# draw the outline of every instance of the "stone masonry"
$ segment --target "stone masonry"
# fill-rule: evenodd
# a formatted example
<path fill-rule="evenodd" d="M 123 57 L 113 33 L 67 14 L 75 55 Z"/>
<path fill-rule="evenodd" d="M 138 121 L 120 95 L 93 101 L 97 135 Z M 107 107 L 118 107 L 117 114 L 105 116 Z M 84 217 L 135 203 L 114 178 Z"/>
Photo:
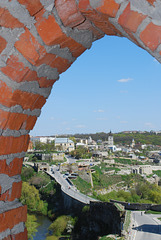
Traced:
<path fill-rule="evenodd" d="M 91 47 L 93 41 L 102 38 L 105 34 L 126 37 L 139 46 L 147 51 L 161 63 L 161 0 L 0 0 L 0 105 L 0 240 L 27 240 L 27 232 L 25 226 L 27 208 L 19 202 L 22 182 L 20 177 L 23 158 L 27 149 L 29 141 L 29 131 L 34 127 L 35 123 L 41 112 L 41 108 L 45 103 L 51 91 L 53 84 L 59 79 L 59 75 L 71 66 L 74 61 L 87 49 Z"/>

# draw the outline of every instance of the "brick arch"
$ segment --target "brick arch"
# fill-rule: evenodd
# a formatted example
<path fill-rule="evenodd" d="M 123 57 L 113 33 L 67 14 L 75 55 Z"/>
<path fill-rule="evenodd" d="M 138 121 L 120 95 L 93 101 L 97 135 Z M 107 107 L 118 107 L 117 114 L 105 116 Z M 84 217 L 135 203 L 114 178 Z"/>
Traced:
<path fill-rule="evenodd" d="M 0 239 L 7 240 L 13 239 L 18 240 L 27 239 L 27 233 L 23 223 L 26 221 L 26 207 L 21 205 L 18 200 L 21 194 L 21 180 L 20 176 L 23 158 L 28 146 L 29 138 L 29 132 L 34 126 L 37 118 L 40 115 L 41 109 L 49 95 L 53 85 L 58 79 L 60 74 L 70 67 L 75 60 L 87 49 L 91 47 L 93 41 L 100 39 L 105 35 L 113 35 L 122 37 L 126 37 L 139 46 L 147 51 L 161 63 L 161 27 L 160 0 L 65 0 L 33 0 L 4 0 L 0 2 L 0 66 Z"/>

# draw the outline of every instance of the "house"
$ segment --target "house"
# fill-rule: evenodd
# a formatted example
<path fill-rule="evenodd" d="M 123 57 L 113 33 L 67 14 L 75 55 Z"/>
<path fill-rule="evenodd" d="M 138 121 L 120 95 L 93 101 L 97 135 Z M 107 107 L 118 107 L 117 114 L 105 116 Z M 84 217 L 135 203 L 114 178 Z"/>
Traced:
<path fill-rule="evenodd" d="M 55 138 L 55 146 L 57 150 L 60 150 L 65 152 L 69 152 L 74 150 L 75 149 L 74 144 L 74 142 L 68 138 Z"/>

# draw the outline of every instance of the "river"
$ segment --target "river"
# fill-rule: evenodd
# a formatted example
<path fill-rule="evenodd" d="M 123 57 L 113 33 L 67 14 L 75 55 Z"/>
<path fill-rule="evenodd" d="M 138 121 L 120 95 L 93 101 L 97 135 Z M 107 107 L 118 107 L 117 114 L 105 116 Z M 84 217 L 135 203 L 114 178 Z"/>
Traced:
<path fill-rule="evenodd" d="M 45 216 L 37 215 L 36 215 L 38 223 L 40 224 L 37 229 L 37 231 L 35 235 L 34 237 L 33 235 L 33 240 L 45 240 L 47 235 L 48 229 L 48 228 L 52 222 L 46 217 Z"/>

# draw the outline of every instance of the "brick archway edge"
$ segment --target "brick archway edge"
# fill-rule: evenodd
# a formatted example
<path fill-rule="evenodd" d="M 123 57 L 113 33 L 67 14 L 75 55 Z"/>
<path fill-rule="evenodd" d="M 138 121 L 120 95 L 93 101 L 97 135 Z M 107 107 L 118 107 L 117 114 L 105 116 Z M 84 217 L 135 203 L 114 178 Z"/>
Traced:
<path fill-rule="evenodd" d="M 147 51 L 161 63 L 161 4 L 160 0 L 55 0 L 0 0 L 0 109 L 0 240 L 23 240 L 27 239 L 27 232 L 24 223 L 26 220 L 26 206 L 22 206 L 18 199 L 20 198 L 22 181 L 20 176 L 23 158 L 28 146 L 29 138 L 29 132 L 34 126 L 36 121 L 40 114 L 42 106 L 44 105 L 53 85 L 58 79 L 60 74 L 70 67 L 75 60 L 87 49 L 91 47 L 93 41 L 101 38 L 105 35 L 114 35 L 122 37 L 126 37 L 139 46 Z"/>

